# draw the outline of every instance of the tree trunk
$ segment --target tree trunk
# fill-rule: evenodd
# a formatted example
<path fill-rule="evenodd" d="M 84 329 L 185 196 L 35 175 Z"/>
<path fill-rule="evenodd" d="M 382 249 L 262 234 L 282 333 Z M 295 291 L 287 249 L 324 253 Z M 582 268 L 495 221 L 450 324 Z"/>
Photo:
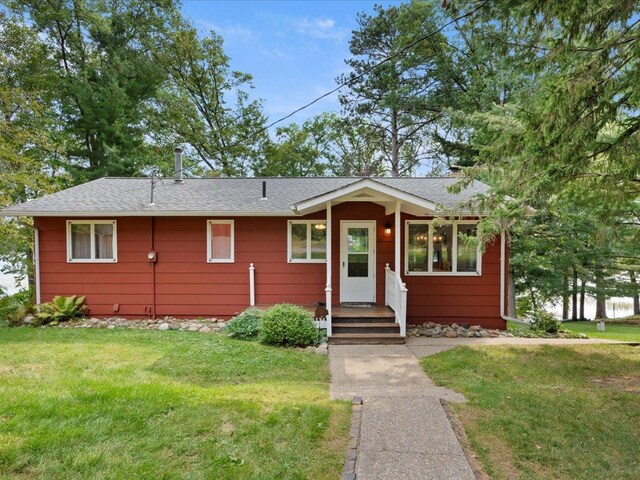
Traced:
<path fill-rule="evenodd" d="M 569 279 L 566 271 L 563 276 L 562 293 L 562 319 L 567 319 L 569 311 Z"/>
<path fill-rule="evenodd" d="M 510 268 L 508 271 L 508 296 L 507 315 L 512 318 L 517 318 L 516 292 L 515 283 L 515 274 Z"/>
<path fill-rule="evenodd" d="M 400 173 L 399 156 L 398 128 L 397 111 L 392 110 L 391 115 L 391 175 L 394 177 L 398 177 Z"/>
<path fill-rule="evenodd" d="M 578 296 L 578 273 L 576 268 L 574 266 L 573 271 L 572 296 L 572 320 L 577 322 L 578 316 L 577 298 Z"/>
<path fill-rule="evenodd" d="M 634 288 L 633 297 L 633 315 L 640 315 L 640 286 L 637 279 L 635 271 L 629 271 L 630 280 Z"/>
<path fill-rule="evenodd" d="M 585 314 L 585 307 L 586 287 L 586 283 L 583 278 L 583 280 L 581 280 L 580 291 L 580 320 L 584 321 L 586 319 Z"/>
<path fill-rule="evenodd" d="M 604 290 L 605 282 L 603 268 L 602 264 L 596 264 L 595 269 L 596 298 L 596 306 L 595 319 L 604 319 L 608 318 L 606 311 L 606 295 Z"/>

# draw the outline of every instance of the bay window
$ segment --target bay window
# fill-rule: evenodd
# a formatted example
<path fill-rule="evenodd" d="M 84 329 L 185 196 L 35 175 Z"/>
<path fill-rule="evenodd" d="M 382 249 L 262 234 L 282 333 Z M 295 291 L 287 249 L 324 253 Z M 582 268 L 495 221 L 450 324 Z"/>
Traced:
<path fill-rule="evenodd" d="M 480 264 L 481 252 L 480 247 L 472 246 L 466 241 L 466 237 L 476 237 L 476 222 L 462 221 L 444 225 L 422 220 L 412 220 L 406 222 L 405 231 L 405 273 L 409 275 L 441 275 L 456 274 L 469 275 L 480 274 Z"/>
<path fill-rule="evenodd" d="M 117 262 L 117 224 L 115 220 L 69 220 L 67 223 L 67 262 L 83 262 L 87 263 L 92 262 Z"/>

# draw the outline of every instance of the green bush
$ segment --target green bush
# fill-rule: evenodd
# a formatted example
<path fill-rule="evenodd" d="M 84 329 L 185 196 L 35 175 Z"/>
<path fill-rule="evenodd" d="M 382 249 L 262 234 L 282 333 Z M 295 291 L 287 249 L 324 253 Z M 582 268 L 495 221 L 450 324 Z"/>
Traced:
<path fill-rule="evenodd" d="M 554 334 L 559 332 L 561 328 L 561 322 L 556 319 L 554 315 L 548 312 L 543 310 L 539 310 L 533 314 L 532 318 L 531 329 L 538 331 L 542 331 L 548 333 Z"/>
<path fill-rule="evenodd" d="M 257 337 L 260 332 L 261 326 L 261 322 L 263 315 L 263 311 L 256 308 L 248 308 L 238 315 L 232 318 L 225 326 L 225 330 L 231 337 L 245 339 Z"/>
<path fill-rule="evenodd" d="M 33 307 L 34 303 L 32 290 L 23 290 L 11 295 L 0 298 L 0 323 L 5 322 L 12 326 L 17 326 L 21 325 L 24 318 L 29 314 L 33 312 Z"/>
<path fill-rule="evenodd" d="M 56 296 L 50 302 L 39 305 L 35 317 L 37 320 L 36 324 L 48 324 L 54 322 L 62 322 L 84 317 L 87 310 L 86 301 L 86 296 L 73 296 L 68 297 Z"/>
<path fill-rule="evenodd" d="M 320 334 L 314 323 L 311 312 L 297 306 L 288 304 L 278 304 L 268 309 L 264 314 L 262 320 L 262 342 L 266 344 L 286 346 L 298 346 L 302 347 L 317 344 Z"/>

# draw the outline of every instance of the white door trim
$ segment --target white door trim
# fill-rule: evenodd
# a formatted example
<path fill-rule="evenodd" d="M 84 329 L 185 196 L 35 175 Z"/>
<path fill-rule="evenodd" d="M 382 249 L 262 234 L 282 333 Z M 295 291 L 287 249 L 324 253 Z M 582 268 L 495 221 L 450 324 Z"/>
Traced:
<path fill-rule="evenodd" d="M 340 302 L 351 302 L 376 303 L 376 258 L 377 236 L 376 220 L 340 220 L 340 227 Z M 347 244 L 346 229 L 355 225 L 369 228 L 369 268 L 371 287 L 371 299 L 353 300 L 348 297 L 345 290 L 347 274 Z"/>

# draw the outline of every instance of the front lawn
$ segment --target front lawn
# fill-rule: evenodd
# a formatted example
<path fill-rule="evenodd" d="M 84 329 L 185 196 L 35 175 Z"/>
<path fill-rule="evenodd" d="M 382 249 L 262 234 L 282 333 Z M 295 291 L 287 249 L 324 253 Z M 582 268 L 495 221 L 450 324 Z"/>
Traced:
<path fill-rule="evenodd" d="M 563 322 L 562 325 L 564 329 L 573 331 L 577 333 L 584 333 L 590 337 L 633 342 L 640 342 L 640 325 L 625 325 L 606 322 L 605 331 L 600 333 L 596 328 L 598 322 L 592 321 L 594 322 Z"/>
<path fill-rule="evenodd" d="M 640 348 L 623 345 L 590 345 L 569 347 L 549 346 L 527 347 L 461 347 L 424 358 L 422 364 L 426 371 L 437 383 L 463 393 L 470 402 L 455 407 L 475 452 L 492 480 L 521 478 L 526 479 L 587 480 L 640 478 Z"/>
<path fill-rule="evenodd" d="M 329 372 L 326 357 L 228 339 L 222 336 L 180 332 L 80 329 L 69 330 L 0 328 L 0 478 L 179 479 L 333 479 L 339 477 L 348 439 L 351 406 L 344 402 L 333 402 L 328 399 Z"/>

